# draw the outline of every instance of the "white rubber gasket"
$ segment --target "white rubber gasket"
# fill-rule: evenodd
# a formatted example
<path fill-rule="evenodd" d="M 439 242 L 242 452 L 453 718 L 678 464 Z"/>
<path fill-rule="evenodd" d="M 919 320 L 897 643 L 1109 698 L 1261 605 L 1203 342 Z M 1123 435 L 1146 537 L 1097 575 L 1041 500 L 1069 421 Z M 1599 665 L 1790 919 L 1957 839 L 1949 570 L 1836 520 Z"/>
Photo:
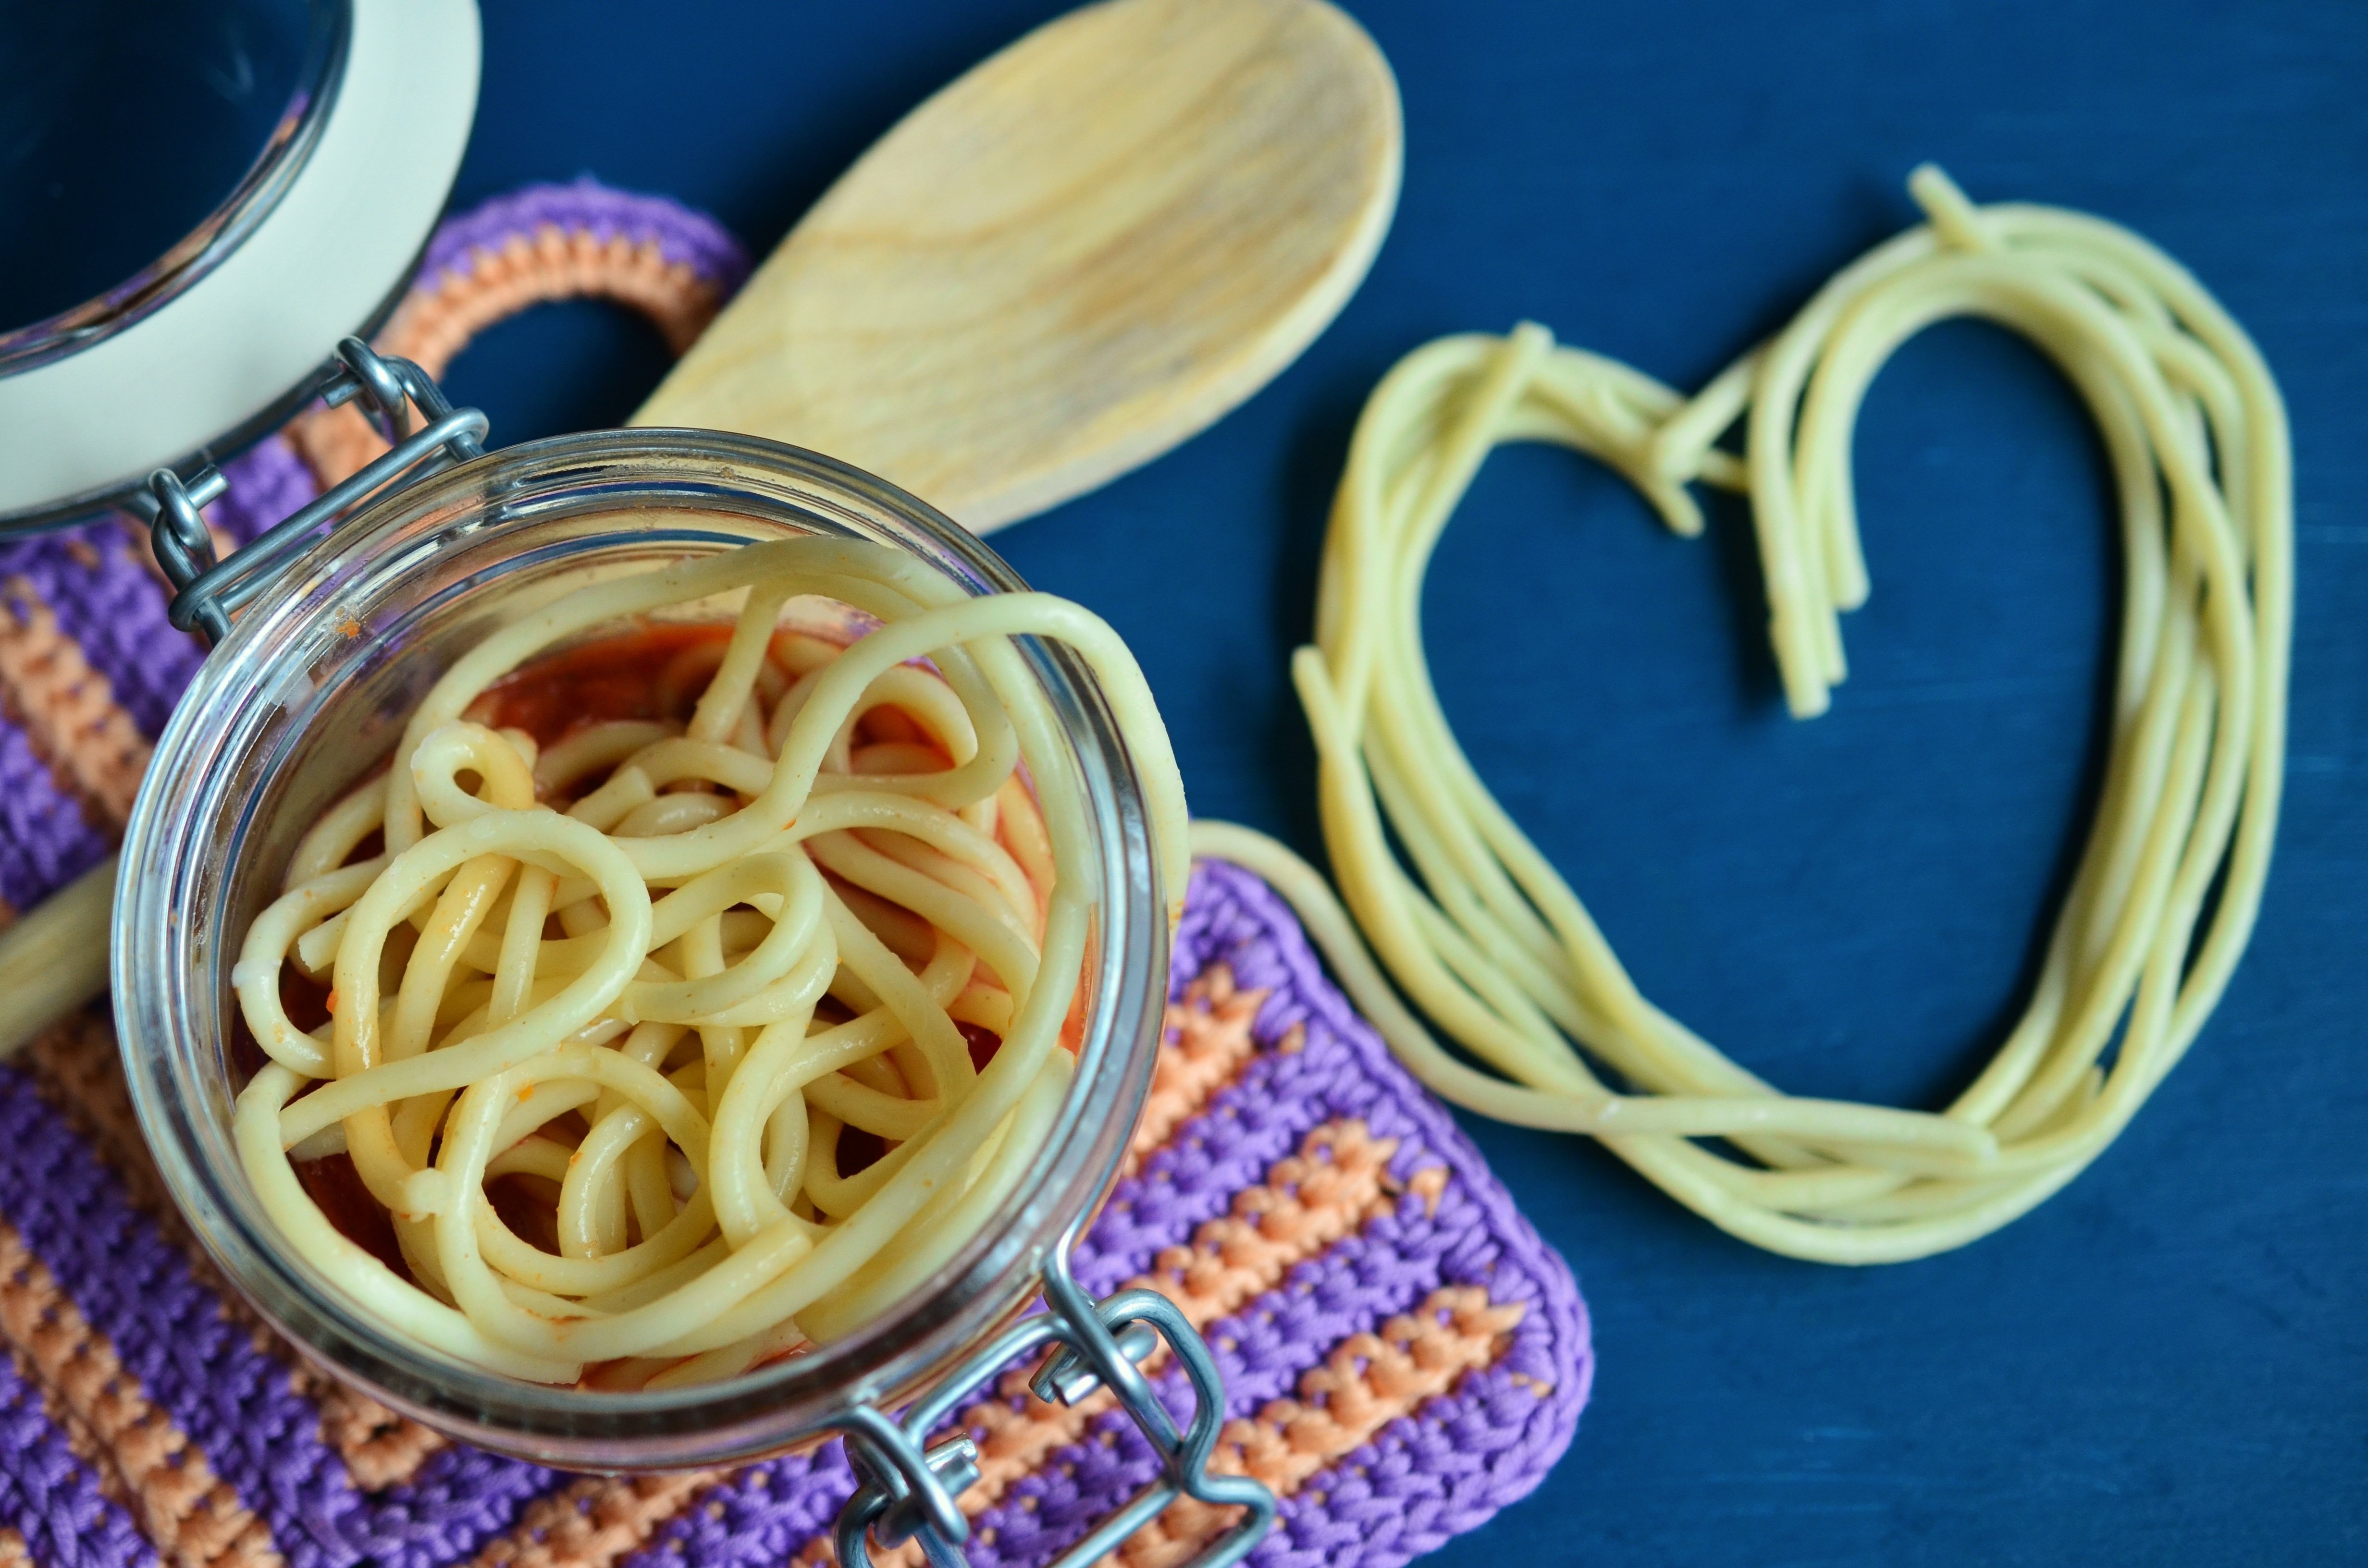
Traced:
<path fill-rule="evenodd" d="M 152 314 L 82 351 L 0 379 L 0 517 L 133 483 L 253 420 L 294 390 L 400 286 L 440 213 L 470 133 L 480 80 L 481 41 L 476 0 L 352 0 L 351 36 L 342 83 L 313 151 L 274 208 L 212 270 Z"/>

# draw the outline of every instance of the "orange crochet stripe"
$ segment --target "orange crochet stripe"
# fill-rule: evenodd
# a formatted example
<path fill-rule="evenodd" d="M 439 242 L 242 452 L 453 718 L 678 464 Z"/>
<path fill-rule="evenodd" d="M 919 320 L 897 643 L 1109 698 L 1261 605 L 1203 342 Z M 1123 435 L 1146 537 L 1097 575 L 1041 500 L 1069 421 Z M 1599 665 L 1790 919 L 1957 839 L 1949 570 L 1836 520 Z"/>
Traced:
<path fill-rule="evenodd" d="M 357 1489 L 369 1493 L 409 1480 L 426 1459 L 448 1446 L 441 1435 L 396 1413 L 369 1396 L 302 1366 L 290 1366 L 300 1392 L 311 1399 L 320 1411 L 322 1439 L 339 1454 Z M 275 1350 L 284 1350 L 274 1335 L 270 1338 Z"/>
<path fill-rule="evenodd" d="M 130 1199 L 142 1211 L 175 1225 L 180 1224 L 136 1124 L 111 1029 L 99 1015 L 84 1011 L 28 1044 L 21 1061 L 32 1069 L 35 1089 L 123 1180 Z"/>
<path fill-rule="evenodd" d="M 1157 1056 L 1152 1085 L 1121 1172 L 1131 1175 L 1144 1156 L 1163 1144 L 1180 1124 L 1201 1109 L 1220 1086 L 1231 1081 L 1258 1051 L 1251 1029 L 1268 992 L 1237 989 L 1229 967 L 1218 964 L 1193 980 L 1180 1002 L 1168 1006 L 1163 1023 L 1164 1048 Z M 1276 1049 L 1286 1054 L 1298 1051 L 1304 1031 L 1296 1024 Z"/>
<path fill-rule="evenodd" d="M 13 1528 L 0 1527 L 0 1568 L 33 1568 L 33 1560 L 22 1535 Z"/>
<path fill-rule="evenodd" d="M 279 1568 L 282 1561 L 265 1526 L 214 1473 L 206 1457 L 127 1373 L 110 1342 L 91 1325 L 12 1227 L 0 1222 L 0 1329 L 33 1381 L 61 1407 L 68 1431 L 81 1428 L 98 1448 L 95 1469 L 121 1489 L 117 1500 L 130 1509 L 167 1562 L 187 1568 Z"/>
<path fill-rule="evenodd" d="M 536 303 L 581 297 L 605 297 L 631 306 L 653 321 L 677 356 L 689 347 L 717 312 L 722 302 L 713 286 L 698 278 L 688 263 L 668 263 L 654 240 L 637 244 L 620 234 L 607 239 L 547 224 L 532 239 L 515 237 L 500 250 L 473 249 L 465 268 L 450 270 L 406 293 L 375 345 L 381 351 L 410 358 L 439 380 L 451 360 L 479 331 Z M 349 475 L 388 449 L 357 408 L 310 410 L 290 427 L 290 437 L 324 488 Z"/>
<path fill-rule="evenodd" d="M 120 832 L 153 748 L 128 713 L 115 699 L 110 682 L 89 665 L 79 645 L 57 628 L 55 616 L 30 582 L 19 576 L 0 585 L 0 710 L 21 727 L 36 755 L 50 767 L 61 789 L 76 799 L 92 825 L 111 834 Z"/>
<path fill-rule="evenodd" d="M 528 1506 L 516 1528 L 480 1551 L 476 1568 L 607 1568 L 646 1541 L 657 1528 L 729 1471 L 710 1471 L 660 1478 L 588 1479 Z M 1132 1143 L 1136 1156 L 1157 1146 L 1257 1051 L 1249 1029 L 1266 993 L 1237 990 L 1229 971 L 1220 964 L 1195 980 L 1180 1001 L 1167 1006 L 1163 1024 L 1169 1047 L 1162 1052 L 1151 1100 Z M 990 1409 L 1008 1410 L 1007 1403 L 990 1403 L 965 1415 L 966 1422 Z M 995 1471 L 996 1494 L 1018 1471 Z M 1008 1399 L 1027 1398 L 1023 1379 Z M 1059 1417 L 1070 1413 L 1041 1405 Z"/>
<path fill-rule="evenodd" d="M 1281 1496 L 1291 1495 L 1313 1477 L 1371 1440 L 1393 1421 L 1417 1413 L 1428 1401 L 1451 1392 L 1466 1372 L 1493 1364 L 1525 1312 L 1522 1304 L 1493 1304 L 1480 1287 L 1451 1287 L 1435 1291 L 1413 1312 L 1391 1320 L 1377 1333 L 1353 1335 L 1301 1379 L 1299 1399 L 1272 1401 L 1254 1420 L 1235 1420 L 1226 1426 L 1210 1467 L 1215 1471 L 1250 1475 Z M 1115 1556 L 1123 1568 L 1171 1568 L 1185 1561 L 1232 1522 L 1232 1511 L 1184 1498 L 1126 1543 Z"/>
<path fill-rule="evenodd" d="M 197 1278 L 253 1336 L 256 1344 L 287 1361 L 295 1388 L 321 1410 L 323 1439 L 340 1454 L 357 1487 L 369 1492 L 408 1479 L 428 1455 L 446 1446 L 442 1437 L 287 1355 L 284 1344 L 221 1278 L 165 1192 L 136 1123 L 111 1028 L 98 1017 L 85 1012 L 28 1045 L 25 1058 L 40 1094 L 121 1178 L 132 1204 L 153 1218 L 186 1256 Z"/>

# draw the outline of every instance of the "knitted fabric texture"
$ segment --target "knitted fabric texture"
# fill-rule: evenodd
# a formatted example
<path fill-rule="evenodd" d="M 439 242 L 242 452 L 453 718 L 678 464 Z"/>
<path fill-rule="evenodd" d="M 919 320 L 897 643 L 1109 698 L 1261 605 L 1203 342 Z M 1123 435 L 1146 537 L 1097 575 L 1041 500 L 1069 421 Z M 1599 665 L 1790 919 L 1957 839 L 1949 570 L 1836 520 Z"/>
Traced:
<path fill-rule="evenodd" d="M 1390 1568 L 1476 1525 L 1533 1488 L 1569 1443 L 1592 1376 L 1587 1317 L 1568 1271 L 1520 1215 L 1446 1113 L 1411 1081 L 1325 978 L 1297 926 L 1269 889 L 1236 868 L 1197 868 L 1178 943 L 1163 1057 L 1131 1167 L 1075 1257 L 1080 1280 L 1099 1293 L 1140 1282 L 1169 1293 L 1208 1336 L 1225 1380 L 1229 1416 L 1215 1464 L 1258 1477 L 1283 1496 L 1280 1524 L 1254 1558 L 1270 1568 Z M 310 1374 L 223 1290 L 144 1162 L 107 1028 L 95 1017 L 64 1029 L 0 1073 L 0 1332 L 12 1356 L 0 1373 L 0 1520 L 40 1563 L 541 1568 L 745 1568 L 828 1560 L 827 1529 L 854 1483 L 837 1447 L 733 1471 L 628 1480 L 572 1477 L 444 1443 Z M 1156 1472 L 1156 1459 L 1124 1415 L 1094 1402 L 1074 1411 L 1036 1402 L 1015 1373 L 959 1417 L 983 1450 L 983 1480 L 965 1497 L 981 1568 L 1042 1564 Z M 1228 1520 L 1182 1503 L 1117 1554 L 1131 1568 L 1178 1562 Z M 1154 1367 L 1154 1382 L 1180 1412 L 1187 1393 L 1175 1369 Z"/>
<path fill-rule="evenodd" d="M 1214 1464 L 1264 1480 L 1283 1500 L 1258 1563 L 1389 1567 L 1475 1526 L 1533 1487 L 1570 1442 L 1593 1372 L 1586 1314 L 1568 1271 L 1520 1215 L 1468 1142 L 1327 982 L 1288 910 L 1249 873 L 1207 864 L 1190 888 L 1156 1084 L 1118 1187 L 1075 1258 L 1080 1281 L 1099 1294 L 1137 1283 L 1168 1293 L 1207 1336 L 1225 1378 L 1229 1418 Z M 224 1288 L 167 1199 L 136 1132 L 108 1028 L 92 1015 L 0 1067 L 0 1557 L 66 1568 L 222 1564 L 226 1568 L 757 1568 L 828 1561 L 828 1528 L 853 1483 L 838 1447 L 726 1471 L 622 1480 L 569 1476 L 452 1445 L 306 1368 Z M 28 908 L 106 852 L 155 735 L 200 653 L 164 621 L 165 588 L 137 538 L 106 524 L 0 547 L 0 912 Z M 581 185 L 524 192 L 446 223 L 387 335 L 437 370 L 470 332 L 530 299 L 607 291 L 666 319 L 704 321 L 746 271 L 739 247 L 710 222 L 668 204 Z M 1015 1372 L 958 1418 L 980 1443 L 983 1477 L 963 1499 L 982 1568 L 1042 1564 L 1156 1472 L 1156 1458 L 1123 1415 L 1092 1400 L 1074 1410 L 1037 1403 Z M 245 541 L 313 494 L 321 475 L 279 437 L 227 465 L 233 488 L 209 517 L 226 546 Z M 1117 1554 L 1135 1568 L 1178 1563 L 1229 1521 L 1181 1503 Z M 1155 1363 L 1153 1383 L 1180 1410 L 1180 1374 Z M 475 290 L 515 301 L 488 315 Z"/>
<path fill-rule="evenodd" d="M 422 270 L 376 340 L 380 350 L 413 359 L 436 378 L 477 332 L 535 303 L 577 297 L 609 298 L 647 315 L 677 355 L 687 348 L 748 275 L 748 261 L 738 243 L 712 221 L 661 199 L 630 196 L 585 180 L 569 186 L 537 186 L 494 200 L 439 227 L 425 256 Z M 289 437 L 324 485 L 344 478 L 386 450 L 386 443 L 354 407 L 312 410 L 294 422 Z"/>

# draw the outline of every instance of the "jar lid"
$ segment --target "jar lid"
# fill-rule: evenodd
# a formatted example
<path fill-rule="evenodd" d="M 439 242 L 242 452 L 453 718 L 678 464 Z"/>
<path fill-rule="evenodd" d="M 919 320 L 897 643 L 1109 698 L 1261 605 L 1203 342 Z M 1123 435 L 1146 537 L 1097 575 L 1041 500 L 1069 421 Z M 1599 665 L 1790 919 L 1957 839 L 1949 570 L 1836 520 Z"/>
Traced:
<path fill-rule="evenodd" d="M 40 8 L 13 21 L 6 112 L 11 142 L 29 151 L 6 175 L 11 224 L 45 255 L 0 273 L 0 535 L 70 521 L 120 501 L 156 469 L 222 459 L 274 426 L 318 391 L 330 345 L 374 327 L 400 293 L 441 210 L 464 147 L 479 87 L 480 40 L 475 0 L 216 0 L 199 7 L 121 0 L 107 6 Z"/>

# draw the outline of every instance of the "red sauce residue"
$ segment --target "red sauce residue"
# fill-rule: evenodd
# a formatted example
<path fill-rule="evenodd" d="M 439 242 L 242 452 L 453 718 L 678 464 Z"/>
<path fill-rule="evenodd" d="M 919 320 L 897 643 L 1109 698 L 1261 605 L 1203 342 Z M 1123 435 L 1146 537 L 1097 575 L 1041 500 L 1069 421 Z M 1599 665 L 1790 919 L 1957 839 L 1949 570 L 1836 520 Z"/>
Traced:
<path fill-rule="evenodd" d="M 347 1239 L 363 1247 L 405 1280 L 411 1278 L 397 1244 L 391 1218 L 365 1185 L 347 1154 L 340 1153 L 294 1163 L 293 1168 L 301 1184 L 331 1223 Z"/>
<path fill-rule="evenodd" d="M 1081 983 L 1074 993 L 1070 1008 L 1064 1018 L 1057 1042 L 1075 1057 L 1081 1051 L 1087 1018 L 1088 987 Z M 1097 972 L 1099 938 L 1098 934 L 1088 934 L 1083 972 L 1088 977 Z"/>
<path fill-rule="evenodd" d="M 330 1020 L 334 991 L 309 978 L 291 962 L 282 966 L 279 986 L 281 1006 L 290 1023 L 299 1030 L 310 1033 Z"/>
<path fill-rule="evenodd" d="M 686 720 L 704 686 L 704 669 L 699 678 L 677 683 L 665 678 L 681 656 L 714 650 L 718 655 L 733 633 L 730 622 L 706 623 L 645 623 L 634 631 L 607 637 L 523 665 L 487 688 L 471 707 L 471 717 L 493 728 L 521 728 L 545 747 L 583 728 L 604 722 Z"/>
<path fill-rule="evenodd" d="M 842 1178 L 853 1176 L 874 1164 L 886 1153 L 886 1143 L 879 1135 L 857 1127 L 848 1126 L 841 1130 L 836 1148 L 838 1173 Z"/>
<path fill-rule="evenodd" d="M 549 1183 L 521 1175 L 493 1178 L 485 1187 L 487 1198 L 495 1213 L 515 1234 L 548 1254 L 559 1255 L 562 1251 L 556 1228 L 555 1213 L 551 1205 L 555 1196 Z M 541 1188 L 538 1199 L 532 1187 Z"/>
<path fill-rule="evenodd" d="M 1001 1044 L 1001 1036 L 981 1026 L 965 1022 L 957 1022 L 957 1028 L 967 1042 L 970 1056 L 974 1067 L 982 1073 L 995 1057 Z"/>
<path fill-rule="evenodd" d="M 291 964 L 282 967 L 279 984 L 281 1007 L 291 1023 L 299 1029 L 309 1033 L 329 1019 L 328 989 L 308 979 Z M 270 1061 L 248 1028 L 243 1009 L 233 1008 L 226 1053 L 234 1082 L 245 1085 Z"/>
<path fill-rule="evenodd" d="M 589 725 L 617 721 L 688 722 L 734 633 L 729 622 L 702 623 L 650 623 L 523 665 L 490 687 L 472 704 L 467 716 L 491 728 L 521 728 L 546 747 Z M 919 722 L 891 704 L 868 709 L 855 733 L 857 746 L 893 742 L 937 748 Z M 952 761 L 938 752 L 935 766 L 951 767 Z"/>
<path fill-rule="evenodd" d="M 901 710 L 887 705 L 869 710 L 864 721 L 865 740 L 875 742 L 899 742 L 914 744 L 931 744 L 928 732 Z"/>

